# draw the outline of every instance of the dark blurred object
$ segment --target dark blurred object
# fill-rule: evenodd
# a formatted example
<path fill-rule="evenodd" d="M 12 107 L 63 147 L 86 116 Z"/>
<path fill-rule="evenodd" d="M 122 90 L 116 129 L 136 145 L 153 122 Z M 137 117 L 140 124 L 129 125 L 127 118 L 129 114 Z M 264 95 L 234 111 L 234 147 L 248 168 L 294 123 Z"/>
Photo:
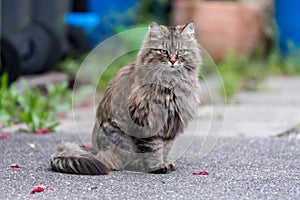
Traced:
<path fill-rule="evenodd" d="M 68 27 L 65 23 L 65 15 L 70 9 L 71 0 L 2 0 L 1 17 L 1 64 L 0 75 L 4 72 L 8 72 L 10 80 L 11 81 L 15 80 L 20 74 L 33 74 L 42 73 L 52 69 L 60 61 L 62 57 L 72 52 L 74 56 L 79 56 L 89 50 L 87 37 L 83 31 L 76 28 Z"/>
<path fill-rule="evenodd" d="M 42 65 L 41 69 L 36 72 L 39 73 L 50 70 L 56 65 L 68 48 L 67 41 L 65 36 L 66 32 L 66 25 L 63 23 L 65 15 L 69 9 L 70 5 L 69 0 L 42 0 L 44 1 L 36 0 L 32 0 L 32 22 L 37 24 L 40 26 L 46 31 L 46 35 L 48 35 L 49 45 L 44 44 L 44 46 L 48 46 L 47 50 L 50 52 L 46 52 L 47 58 L 45 58 L 46 63 Z"/>
<path fill-rule="evenodd" d="M 41 73 L 50 69 L 56 64 L 59 58 L 61 52 L 61 48 L 54 48 L 59 46 L 59 44 L 46 28 L 41 25 L 37 23 L 31 25 L 27 27 L 26 33 L 28 37 L 28 47 L 29 49 L 27 53 L 21 54 L 21 64 L 22 74 L 30 74 Z M 54 54 L 56 59 L 52 60 L 53 54 Z"/>
<path fill-rule="evenodd" d="M 298 0 L 275 0 L 275 7 L 276 9 L 275 16 L 278 28 L 279 34 L 279 44 L 281 51 L 284 55 L 289 55 L 293 56 L 294 53 L 297 56 L 299 56 L 300 48 L 300 1 Z"/>
<path fill-rule="evenodd" d="M 7 73 L 9 78 L 8 82 L 10 83 L 14 81 L 18 78 L 21 73 L 21 68 L 19 55 L 13 44 L 11 43 L 7 40 L 3 38 L 0 40 L 1 44 L 1 56 L 0 75 L 4 74 L 2 73 Z"/>
<path fill-rule="evenodd" d="M 69 26 L 71 25 L 67 26 L 67 38 L 69 43 L 72 48 L 70 48 L 71 54 L 72 55 L 75 57 L 79 57 L 83 54 L 91 50 L 91 43 L 90 43 L 86 34 L 83 30 L 83 29 L 73 26 Z"/>
<path fill-rule="evenodd" d="M 30 74 L 41 73 L 53 68 L 58 62 L 66 48 L 66 43 L 64 37 L 65 31 L 63 22 L 65 13 L 68 11 L 68 0 L 50 0 L 46 1 L 32 0 L 2 0 L 2 35 L 3 41 L 9 41 L 6 45 L 9 44 L 16 50 L 19 56 L 15 58 L 19 60 L 22 74 Z M 14 59 L 7 59 L 5 64 L 9 68 L 13 67 L 13 64 L 8 62 L 14 60 Z M 6 55 L 8 50 L 1 45 L 1 51 Z"/>
<path fill-rule="evenodd" d="M 72 7 L 71 11 L 74 12 L 87 12 L 88 10 L 88 0 L 73 0 L 72 3 Z"/>
<path fill-rule="evenodd" d="M 0 75 L 5 72 L 7 72 L 9 77 L 9 81 L 11 82 L 17 79 L 17 78 L 21 73 L 21 55 L 27 54 L 30 50 L 28 43 L 28 36 L 26 32 L 26 29 L 30 22 L 30 17 L 27 12 L 30 12 L 31 0 L 24 0 L 22 4 L 18 5 L 21 2 L 17 0 L 2 0 L 1 15 L 1 58 Z"/>

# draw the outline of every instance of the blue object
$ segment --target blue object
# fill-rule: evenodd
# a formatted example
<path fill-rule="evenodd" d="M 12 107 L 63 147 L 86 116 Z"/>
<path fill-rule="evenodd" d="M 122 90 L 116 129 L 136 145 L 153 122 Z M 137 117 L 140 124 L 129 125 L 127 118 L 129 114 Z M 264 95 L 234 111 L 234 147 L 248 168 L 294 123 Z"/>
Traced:
<path fill-rule="evenodd" d="M 95 27 L 100 25 L 100 17 L 97 13 L 89 12 L 71 12 L 67 14 L 65 20 L 67 24 L 77 27 L 82 28 Z"/>
<path fill-rule="evenodd" d="M 133 20 L 135 11 L 135 5 L 137 4 L 137 0 L 116 0 L 112 1 L 94 0 L 88 0 L 88 12 L 71 12 L 67 14 L 65 20 L 67 24 L 77 27 L 82 28 L 87 34 L 89 38 L 91 43 L 95 46 L 100 42 L 105 39 L 115 34 L 118 27 L 127 27 L 133 24 Z"/>
<path fill-rule="evenodd" d="M 300 1 L 298 0 L 275 0 L 275 5 L 276 9 L 275 16 L 278 28 L 279 34 L 279 44 L 281 51 L 284 55 L 290 55 L 299 53 L 300 49 Z"/>
<path fill-rule="evenodd" d="M 123 12 L 132 7 L 134 7 L 137 1 L 138 0 L 125 0 L 127 1 L 121 0 L 115 0 L 111 1 L 105 0 L 106 1 L 100 0 L 88 0 L 88 10 L 92 12 L 98 13 L 102 15 L 107 13 L 113 10 L 115 12 L 119 13 Z"/>
<path fill-rule="evenodd" d="M 83 30 L 87 35 L 90 41 L 94 46 L 99 42 L 99 38 L 100 37 L 96 36 L 100 34 L 99 31 L 101 24 L 101 19 L 99 15 L 99 14 L 91 12 L 70 12 L 65 16 L 65 20 L 66 24 L 79 28 L 83 29 Z"/>
<path fill-rule="evenodd" d="M 88 8 L 89 12 L 93 12 L 99 14 L 101 18 L 101 24 L 95 36 L 97 36 L 99 40 L 100 41 L 105 39 L 111 36 L 117 32 L 117 28 L 121 27 L 123 28 L 132 26 L 137 16 L 137 0 L 115 0 L 111 1 L 103 0 L 88 0 Z"/>

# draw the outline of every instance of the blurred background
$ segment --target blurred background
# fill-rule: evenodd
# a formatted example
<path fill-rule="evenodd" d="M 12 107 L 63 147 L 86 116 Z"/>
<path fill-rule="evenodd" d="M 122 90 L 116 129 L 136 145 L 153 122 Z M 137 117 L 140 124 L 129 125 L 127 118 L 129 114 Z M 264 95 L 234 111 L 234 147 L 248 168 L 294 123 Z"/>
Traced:
<path fill-rule="evenodd" d="M 76 72 L 84 58 L 91 49 L 107 38 L 122 31 L 137 27 L 144 27 L 153 21 L 166 25 L 182 24 L 192 21 L 196 24 L 197 36 L 200 43 L 217 64 L 225 85 L 225 90 L 219 91 L 230 97 L 240 90 L 256 90 L 259 83 L 269 76 L 278 75 L 295 75 L 300 73 L 300 0 L 139 0 L 116 0 L 112 1 L 96 0 L 1 0 L 1 25 L 1 63 L 0 67 L 2 94 L 9 101 L 0 103 L 0 110 L 4 122 L 28 120 L 32 123 L 37 123 L 33 116 L 16 117 L 5 108 L 14 101 L 14 89 L 9 89 L 9 84 L 24 77 L 28 83 L 28 88 L 37 87 L 42 88 L 42 94 L 47 94 L 44 111 L 49 103 L 49 92 L 53 95 L 52 102 L 64 102 L 55 93 L 66 93 L 72 86 Z M 116 60 L 105 72 L 99 84 L 99 90 L 103 91 L 116 70 L 134 60 L 137 52 L 131 52 Z M 68 82 L 63 86 L 55 86 L 51 89 L 49 85 L 58 82 Z M 39 122 L 34 129 L 46 127 Z M 19 99 L 15 97 L 17 104 L 22 106 Z M 203 71 L 208 70 L 206 66 L 204 61 Z M 32 95 L 28 90 L 28 96 Z M 42 114 L 37 114 L 41 118 Z M 31 101 L 29 97 L 27 101 Z"/>
<path fill-rule="evenodd" d="M 130 0 L 126 1 L 78 0 L 1 0 L 1 68 L 0 73 L 8 72 L 10 82 L 14 81 L 22 74 L 34 74 L 43 73 L 54 69 L 64 58 L 78 58 L 83 55 L 105 39 L 117 33 L 134 27 L 145 26 L 152 21 L 167 25 L 183 24 L 193 20 L 196 25 L 198 39 L 215 61 L 220 62 L 224 61 L 230 54 L 234 54 L 238 57 L 257 58 L 266 59 L 271 55 L 279 60 L 287 58 L 297 60 L 299 52 L 300 40 L 300 15 L 298 11 L 300 4 L 297 0 L 164 0 Z M 291 68 L 290 64 L 283 69 L 275 69 L 288 73 L 300 72 L 300 67 Z"/>

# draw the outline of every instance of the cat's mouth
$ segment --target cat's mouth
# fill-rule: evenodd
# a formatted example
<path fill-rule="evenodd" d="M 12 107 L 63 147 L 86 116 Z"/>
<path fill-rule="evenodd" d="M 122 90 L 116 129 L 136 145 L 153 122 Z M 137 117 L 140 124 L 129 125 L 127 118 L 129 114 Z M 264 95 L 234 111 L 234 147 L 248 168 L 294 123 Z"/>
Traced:
<path fill-rule="evenodd" d="M 171 69 L 175 69 L 176 70 L 181 68 L 183 66 L 181 65 L 183 64 L 179 63 L 178 59 L 177 61 L 173 62 L 168 61 L 167 63 L 167 67 Z"/>

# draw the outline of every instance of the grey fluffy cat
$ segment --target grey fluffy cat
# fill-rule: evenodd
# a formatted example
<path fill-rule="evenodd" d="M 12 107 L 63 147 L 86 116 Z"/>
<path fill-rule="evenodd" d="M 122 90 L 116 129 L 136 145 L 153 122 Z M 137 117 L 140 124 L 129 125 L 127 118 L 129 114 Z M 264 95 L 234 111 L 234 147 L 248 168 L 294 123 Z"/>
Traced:
<path fill-rule="evenodd" d="M 190 23 L 173 27 L 162 26 L 152 22 L 149 28 L 136 61 L 120 69 L 110 83 L 104 96 L 97 109 L 96 121 L 93 131 L 91 149 L 70 143 L 62 143 L 58 148 L 58 152 L 51 157 L 51 169 L 58 172 L 92 175 L 108 174 L 110 170 L 130 170 L 154 173 L 165 173 L 175 170 L 174 166 L 168 159 L 168 154 L 174 140 L 184 129 L 192 118 L 199 104 L 199 90 L 198 75 L 201 62 L 200 49 L 194 35 L 194 24 Z"/>

